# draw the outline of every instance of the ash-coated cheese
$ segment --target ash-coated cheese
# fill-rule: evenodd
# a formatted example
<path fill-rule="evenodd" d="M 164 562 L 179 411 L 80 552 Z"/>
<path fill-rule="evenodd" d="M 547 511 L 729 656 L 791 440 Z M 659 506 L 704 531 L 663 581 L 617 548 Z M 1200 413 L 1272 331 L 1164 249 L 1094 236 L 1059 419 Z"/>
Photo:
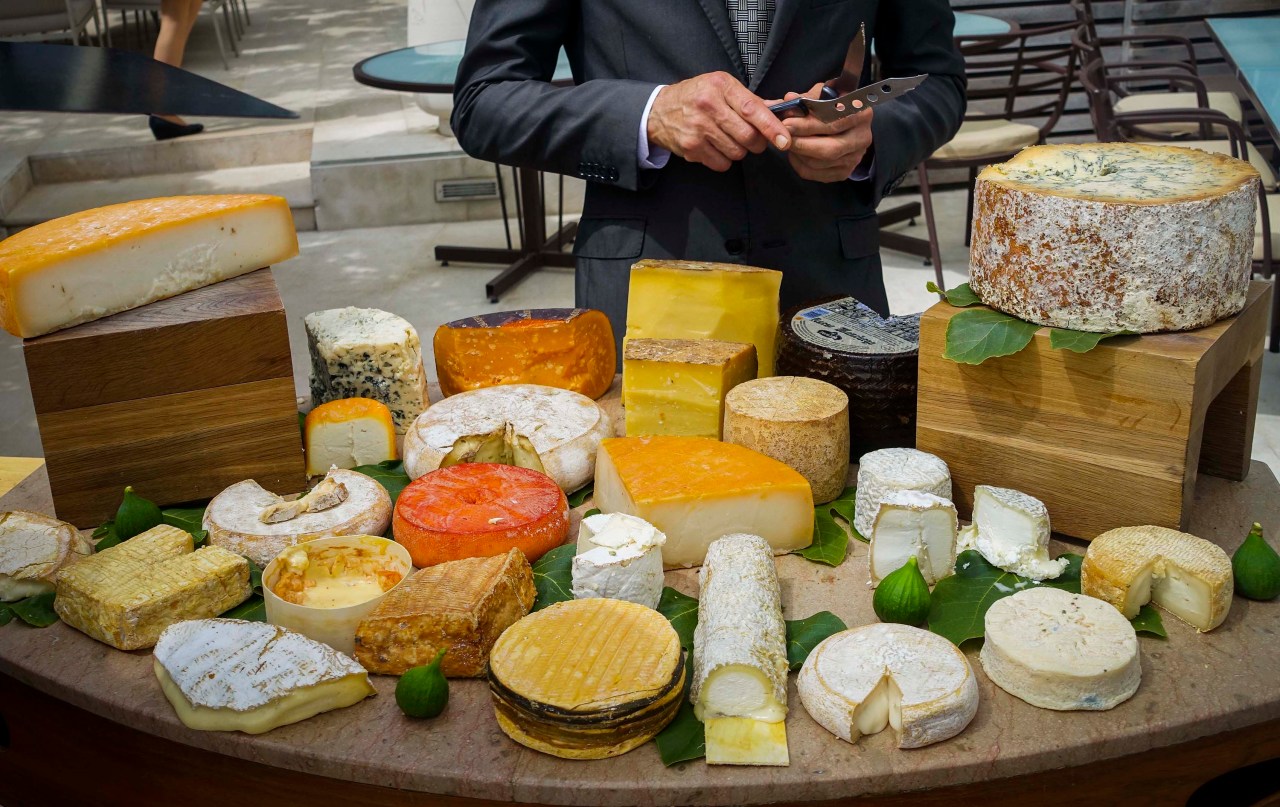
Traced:
<path fill-rule="evenodd" d="M 1250 277 L 1259 174 L 1249 163 L 1223 155 L 1172 146 L 1125 143 L 1034 145 L 1003 164 L 990 166 L 978 176 L 975 188 L 970 284 L 986 305 L 1040 325 L 1095 332 L 1131 331 L 1141 333 L 1184 330 L 1208 325 L 1243 309 Z"/>
<path fill-rule="evenodd" d="M 1127 619 L 1104 601 L 1047 587 L 1028 588 L 995 602 L 985 614 L 985 640 L 979 658 L 988 677 L 1004 690 L 1033 705 L 1050 710 L 1108 710 L 1128 699 L 1137 691 L 1142 674 L 1136 632 Z"/>
<path fill-rule="evenodd" d="M 581 522 L 577 545 L 577 552 L 572 561 L 572 591 L 575 598 L 604 597 L 629 601 L 655 609 L 660 600 L 664 582 L 662 556 L 662 547 L 666 541 L 666 536 L 643 519 L 621 513 L 601 514 L 585 517 Z"/>
<path fill-rule="evenodd" d="M 892 727 L 897 735 L 899 749 L 917 748 L 948 739 L 962 732 L 978 712 L 979 692 L 974 673 L 965 655 L 947 639 L 919 628 L 893 623 L 879 623 L 835 633 L 816 646 L 805 661 L 796 683 L 803 706 L 815 721 L 844 741 L 856 744 L 860 737 Z"/>
<path fill-rule="evenodd" d="M 25 511 L 0 512 L 0 602 L 10 602 L 53 591 L 55 576 L 59 570 L 93 553 L 93 545 L 72 525 L 41 514 Z"/>
<path fill-rule="evenodd" d="M 950 501 L 952 492 L 950 473 L 946 463 L 935 455 L 909 448 L 889 448 L 866 453 L 860 458 L 855 499 L 856 508 L 854 526 L 862 536 L 868 537 L 872 534 L 876 512 L 884 498 L 895 491 L 910 490 L 932 494 Z"/>
<path fill-rule="evenodd" d="M 746 447 L 785 463 L 805 477 L 810 483 L 815 503 L 824 503 L 836 498 L 845 490 L 849 463 L 849 423 L 848 396 L 835 386 L 815 379 L 795 376 L 774 376 L 745 382 L 731 390 L 725 400 L 724 441 Z"/>
<path fill-rule="evenodd" d="M 341 399 L 364 397 L 383 403 L 392 411 L 397 433 L 403 435 L 410 425 L 428 406 L 427 382 L 418 334 L 412 325 L 399 316 L 382 310 L 349 307 L 314 312 L 306 316 L 305 323 L 312 366 L 310 384 L 313 405 Z"/>

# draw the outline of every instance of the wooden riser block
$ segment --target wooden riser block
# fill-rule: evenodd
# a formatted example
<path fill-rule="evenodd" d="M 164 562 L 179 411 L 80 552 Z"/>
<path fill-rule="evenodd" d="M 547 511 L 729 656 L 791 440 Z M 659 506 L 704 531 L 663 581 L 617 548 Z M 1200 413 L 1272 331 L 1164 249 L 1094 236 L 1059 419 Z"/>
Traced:
<path fill-rule="evenodd" d="M 1238 480 L 1248 472 L 1269 306 L 1269 283 L 1253 282 L 1244 311 L 1234 317 L 1196 331 L 1109 339 L 1083 354 L 1049 348 L 1049 329 L 1042 329 L 1024 351 L 975 365 L 958 364 L 942 357 L 948 321 L 962 310 L 940 302 L 922 316 L 916 448 L 941 456 L 951 469 L 955 502 L 963 517 L 971 511 L 974 486 L 984 484 L 1020 489 L 1046 502 L 1054 531 L 1086 540 L 1117 526 L 1153 524 L 1174 528 L 1185 526 L 1198 470 Z"/>
<path fill-rule="evenodd" d="M 78 327 L 26 341 L 24 347 L 53 498 L 60 518 L 82 527 L 98 525 L 113 514 L 126 484 L 162 506 L 210 498 L 231 484 L 251 478 L 277 493 L 295 493 L 306 486 L 285 313 L 269 269 L 260 271 Z"/>

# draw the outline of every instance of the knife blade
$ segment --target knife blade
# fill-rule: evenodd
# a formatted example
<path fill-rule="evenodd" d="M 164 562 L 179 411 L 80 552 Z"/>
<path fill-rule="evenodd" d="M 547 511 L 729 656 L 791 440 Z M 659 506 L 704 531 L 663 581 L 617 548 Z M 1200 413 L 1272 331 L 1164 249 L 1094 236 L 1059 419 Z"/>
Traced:
<path fill-rule="evenodd" d="M 847 50 L 841 73 L 837 78 L 827 82 L 827 86 L 833 93 L 833 97 L 851 92 L 859 88 L 863 69 L 865 53 L 865 23 L 861 23 L 857 33 L 851 41 Z"/>
<path fill-rule="evenodd" d="M 841 96 L 821 99 L 800 98 L 774 105 L 769 108 L 782 118 L 805 114 L 812 115 L 824 123 L 832 123 L 869 107 L 892 100 L 915 89 L 927 78 L 927 73 L 914 76 L 886 78 Z"/>

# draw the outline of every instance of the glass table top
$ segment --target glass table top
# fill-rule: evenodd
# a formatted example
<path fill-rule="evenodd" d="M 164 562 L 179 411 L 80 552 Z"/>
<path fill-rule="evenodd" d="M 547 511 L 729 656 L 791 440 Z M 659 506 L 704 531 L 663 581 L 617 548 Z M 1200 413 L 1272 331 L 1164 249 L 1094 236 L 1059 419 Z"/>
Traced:
<path fill-rule="evenodd" d="M 1280 43 L 1280 16 L 1266 17 L 1212 18 L 1205 20 L 1231 63 L 1235 65 L 1239 78 L 1246 83 L 1259 105 L 1263 106 L 1266 117 L 1273 123 L 1280 123 Z"/>

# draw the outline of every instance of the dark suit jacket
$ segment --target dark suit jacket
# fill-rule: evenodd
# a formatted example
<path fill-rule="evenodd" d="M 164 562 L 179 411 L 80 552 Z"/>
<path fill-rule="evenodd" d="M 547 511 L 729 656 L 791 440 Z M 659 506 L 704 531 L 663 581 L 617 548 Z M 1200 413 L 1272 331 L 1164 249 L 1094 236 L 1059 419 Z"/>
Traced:
<path fill-rule="evenodd" d="M 875 206 L 915 165 L 954 135 L 964 113 L 964 63 L 952 40 L 954 17 L 946 0 L 778 0 L 764 55 L 748 82 L 724 0 L 477 0 L 457 80 L 452 125 L 465 151 L 481 159 L 582 177 L 589 180 L 577 241 L 577 305 L 605 310 L 619 335 L 624 326 L 629 265 L 642 256 L 746 263 L 783 270 L 783 307 L 835 294 L 851 294 L 887 314 L 879 257 Z M 636 159 L 641 116 L 653 88 L 717 70 L 735 75 L 762 99 L 778 98 L 838 75 L 849 43 L 863 21 L 885 76 L 930 74 L 918 89 L 875 110 L 873 180 L 820 183 L 799 179 L 784 154 L 773 149 L 747 157 L 722 174 L 673 156 L 664 169 L 639 170 Z M 560 46 L 567 52 L 577 86 L 560 88 L 549 85 Z"/>

